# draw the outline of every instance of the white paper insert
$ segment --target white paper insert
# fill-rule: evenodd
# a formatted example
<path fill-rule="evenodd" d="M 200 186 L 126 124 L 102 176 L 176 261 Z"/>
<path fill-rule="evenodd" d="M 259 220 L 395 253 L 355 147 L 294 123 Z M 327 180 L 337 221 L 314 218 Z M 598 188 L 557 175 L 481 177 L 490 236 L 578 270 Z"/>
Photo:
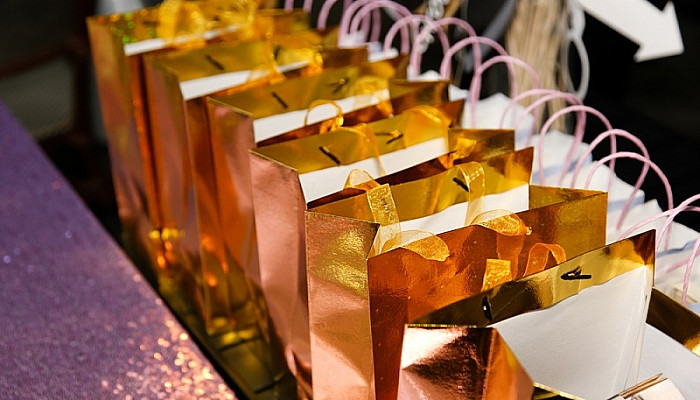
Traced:
<path fill-rule="evenodd" d="M 308 111 L 309 115 L 309 124 L 328 119 L 336 116 L 336 109 L 329 105 L 324 105 L 315 108 L 309 112 L 307 109 L 299 110 L 257 119 L 253 121 L 256 143 L 278 135 L 304 126 L 304 120 Z M 388 90 L 376 91 L 374 95 L 358 95 L 334 101 L 342 110 L 345 113 L 367 106 L 377 104 L 380 99 L 389 98 L 390 95 Z"/>
<path fill-rule="evenodd" d="M 379 164 L 375 158 L 371 158 L 348 165 L 342 165 L 299 175 L 301 185 L 307 202 L 311 201 L 332 193 L 342 190 L 348 175 L 354 169 L 361 169 L 366 171 L 373 177 L 380 177 L 380 171 Z M 437 157 L 447 152 L 447 145 L 444 139 L 440 138 L 417 144 L 408 148 L 383 155 L 380 158 L 387 174 L 394 173 L 417 164 Z"/>
<path fill-rule="evenodd" d="M 639 267 L 600 285 L 591 287 L 551 307 L 519 315 L 492 325 L 498 330 L 523 366 L 534 381 L 588 399 L 605 399 L 637 383 L 637 375 L 652 280 L 651 271 L 645 267 Z"/>
<path fill-rule="evenodd" d="M 219 74 L 190 80 L 180 82 L 180 88 L 184 101 L 214 93 L 218 91 L 241 85 L 247 82 L 251 73 L 251 70 L 245 70 Z M 284 65 L 278 67 L 279 72 L 285 72 L 301 68 L 309 64 L 305 61 L 297 62 Z M 261 77 L 267 74 L 261 75 Z"/>

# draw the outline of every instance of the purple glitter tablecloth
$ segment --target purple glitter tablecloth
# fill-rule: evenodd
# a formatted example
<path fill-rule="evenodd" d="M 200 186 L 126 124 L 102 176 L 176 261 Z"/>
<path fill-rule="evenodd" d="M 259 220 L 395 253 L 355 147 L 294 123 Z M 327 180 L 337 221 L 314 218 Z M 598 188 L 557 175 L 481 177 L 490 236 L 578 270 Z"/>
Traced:
<path fill-rule="evenodd" d="M 0 399 L 84 399 L 107 398 L 132 399 L 235 399 L 234 395 L 144 279 L 26 133 L 0 102 Z"/>

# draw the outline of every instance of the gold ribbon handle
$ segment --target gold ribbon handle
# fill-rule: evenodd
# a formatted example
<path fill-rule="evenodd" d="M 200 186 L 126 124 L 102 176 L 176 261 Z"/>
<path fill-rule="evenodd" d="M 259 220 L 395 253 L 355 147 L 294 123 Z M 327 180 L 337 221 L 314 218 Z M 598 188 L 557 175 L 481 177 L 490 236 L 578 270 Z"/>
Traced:
<path fill-rule="evenodd" d="M 312 102 L 308 107 L 304 120 L 304 126 L 308 125 L 308 120 L 311 110 L 317 107 L 324 105 L 329 105 L 333 107 L 336 112 L 336 116 L 333 118 L 325 120 L 321 123 L 320 129 L 320 133 L 324 133 L 335 130 L 342 126 L 344 122 L 343 111 L 342 109 L 335 101 L 331 100 L 317 99 Z"/>
<path fill-rule="evenodd" d="M 370 256 L 383 253 L 399 247 L 403 247 L 416 253 L 429 260 L 435 260 L 444 261 L 449 255 L 449 250 L 445 242 L 437 236 L 429 232 L 416 230 L 402 231 L 400 225 L 398 213 L 389 184 L 379 185 L 366 171 L 358 170 L 352 170 L 348 176 L 345 186 L 365 190 L 369 205 L 374 221 L 380 224 L 376 238 Z"/>

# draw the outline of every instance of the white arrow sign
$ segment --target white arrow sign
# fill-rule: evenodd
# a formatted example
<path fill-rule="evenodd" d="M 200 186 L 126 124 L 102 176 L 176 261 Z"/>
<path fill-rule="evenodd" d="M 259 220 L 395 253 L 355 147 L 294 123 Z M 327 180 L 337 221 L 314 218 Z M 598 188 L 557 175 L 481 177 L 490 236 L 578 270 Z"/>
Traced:
<path fill-rule="evenodd" d="M 675 55 L 683 53 L 684 49 L 679 27 L 673 3 L 669 1 L 662 12 L 646 0 L 578 0 L 584 10 L 594 17 L 617 31 L 640 46 L 634 57 L 637 62 Z"/>

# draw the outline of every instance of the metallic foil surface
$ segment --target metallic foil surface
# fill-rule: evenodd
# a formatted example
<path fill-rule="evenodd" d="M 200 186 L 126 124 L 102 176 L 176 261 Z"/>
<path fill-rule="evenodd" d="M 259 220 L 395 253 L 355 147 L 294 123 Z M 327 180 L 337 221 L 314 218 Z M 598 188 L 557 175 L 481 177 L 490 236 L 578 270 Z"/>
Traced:
<path fill-rule="evenodd" d="M 486 260 L 503 258 L 503 248 L 499 254 L 496 243 L 505 237 L 483 227 L 470 227 L 439 235 L 447 244 L 452 255 L 444 262 L 427 261 L 414 252 L 404 249 L 398 249 L 371 259 L 368 268 L 366 247 L 374 238 L 344 242 L 345 223 L 359 227 L 363 222 L 375 232 L 378 228 L 364 193 L 346 198 L 353 206 L 346 207 L 339 201 L 311 209 L 307 212 L 307 239 L 310 319 L 313 363 L 324 365 L 323 369 L 314 369 L 314 395 L 330 399 L 335 390 L 355 387 L 360 376 L 368 388 L 374 386 L 374 369 L 368 361 L 379 349 L 381 356 L 391 353 L 397 380 L 400 345 L 403 324 L 410 321 L 408 304 L 414 318 L 441 304 L 445 305 L 460 298 L 459 293 L 478 293 L 482 287 Z M 555 243 L 560 245 L 568 255 L 574 256 L 605 244 L 605 222 L 607 195 L 601 192 L 530 186 L 530 203 L 541 207 L 517 214 L 524 221 L 537 221 L 529 235 L 520 236 L 520 242 L 511 241 L 516 248 L 517 258 L 512 264 L 521 265 L 514 277 L 522 276 L 528 263 L 529 250 L 541 243 Z M 381 306 L 370 307 L 369 294 L 373 282 L 387 294 Z M 383 334 L 392 336 L 378 344 L 370 325 L 388 318 Z M 409 204 L 422 192 L 406 190 L 405 197 L 394 196 L 396 205 Z M 355 398 L 367 398 L 364 391 L 347 390 L 359 394 Z M 375 263 L 376 277 L 369 275 Z M 353 376 L 346 382 L 341 376 Z"/>
<path fill-rule="evenodd" d="M 257 229 L 260 260 L 260 280 L 276 330 L 284 347 L 290 369 L 295 373 L 301 364 L 307 372 L 311 363 L 308 327 L 304 217 L 306 202 L 299 183 L 299 170 L 305 170 L 298 165 L 289 166 L 284 163 L 291 151 L 305 151 L 311 148 L 312 154 L 306 151 L 306 157 L 297 157 L 293 159 L 311 165 L 308 169 L 327 167 L 328 158 L 318 151 L 318 146 L 326 146 L 345 161 L 351 162 L 404 148 L 406 141 L 419 142 L 445 136 L 451 119 L 435 121 L 407 111 L 392 118 L 393 122 L 404 130 L 403 137 L 390 143 L 386 142 L 380 143 L 376 147 L 355 132 L 344 128 L 321 135 L 316 135 L 259 148 L 251 151 L 250 162 L 253 196 L 255 200 L 254 212 Z M 221 138 L 223 147 L 229 144 L 226 153 L 230 155 L 234 151 L 233 140 L 253 137 L 251 117 L 245 117 L 235 124 L 241 136 L 230 137 L 232 130 L 213 131 L 212 140 Z M 242 162 L 227 156 L 229 171 L 236 171 L 239 179 L 231 182 L 247 182 L 239 175 L 245 170 L 231 167 L 233 163 Z M 238 185 L 237 189 L 238 199 L 246 193 Z M 249 215 L 253 210 L 245 210 L 238 215 Z M 380 121 L 376 124 L 390 125 L 387 121 Z M 218 112 L 223 109 L 219 107 L 209 112 Z M 240 219 L 235 226 L 240 229 L 241 223 Z M 404 126 L 407 120 L 413 123 Z M 238 151 L 245 149 L 239 145 Z M 371 121 L 366 127 L 372 127 Z"/>
<path fill-rule="evenodd" d="M 204 98 L 196 98 L 185 103 L 179 86 L 182 81 L 235 71 L 266 70 L 270 72 L 237 87 L 226 89 L 227 93 L 244 90 L 252 86 L 260 86 L 275 78 L 275 52 L 272 47 L 277 45 L 276 55 L 292 62 L 304 61 L 311 69 L 317 55 L 321 61 L 325 61 L 325 52 L 307 48 L 294 48 L 273 44 L 285 35 L 277 35 L 271 40 L 212 44 L 204 48 L 175 51 L 146 56 L 145 60 L 151 129 L 151 140 L 158 193 L 158 204 L 164 232 L 169 234 L 162 238 L 166 263 L 160 274 L 160 280 L 169 280 L 173 286 L 180 288 L 173 297 L 195 298 L 189 304 L 196 304 L 210 333 L 217 334 L 233 329 L 249 329 L 246 314 L 242 315 L 235 310 L 247 306 L 249 288 L 240 268 L 227 274 L 219 265 L 227 262 L 223 257 L 220 264 L 207 261 L 202 269 L 201 252 L 209 252 L 220 240 L 215 232 L 206 231 L 205 241 L 200 241 L 195 200 L 191 157 L 196 157 L 195 166 L 206 162 L 201 160 L 201 151 L 189 151 L 187 128 L 188 120 L 193 122 L 196 135 L 208 135 L 207 128 L 200 129 Z M 366 58 L 366 50 L 333 50 L 332 56 L 336 58 L 341 51 L 351 60 Z M 214 180 L 213 174 L 206 178 L 209 168 L 203 167 L 204 171 L 197 175 L 203 179 Z M 209 146 L 205 146 L 205 157 L 209 156 Z M 247 265 L 239 258 L 234 257 L 240 265 Z M 303 41 L 296 40 L 295 44 L 303 45 Z M 207 140 L 197 137 L 192 140 Z M 202 148 L 193 143 L 195 149 Z M 228 282 L 237 286 L 231 288 Z M 241 239 L 234 236 L 231 240 Z M 244 247 L 247 243 L 240 240 Z M 264 319 L 262 311 L 259 317 Z M 207 185 L 206 181 L 199 184 Z"/>
<path fill-rule="evenodd" d="M 569 299 L 589 288 L 600 285 L 634 270 L 644 269 L 644 274 L 647 278 L 646 297 L 650 292 L 655 258 L 654 245 L 655 236 L 654 231 L 650 231 L 588 252 L 544 271 L 509 282 L 467 298 L 460 300 L 411 321 L 418 324 L 451 324 L 482 327 L 488 326 L 532 311 L 543 310 Z M 577 366 L 575 370 L 561 370 L 562 382 L 567 379 L 571 382 L 572 374 L 594 375 L 603 360 L 597 359 Z M 560 343 L 572 346 L 590 346 L 596 344 L 588 343 L 580 343 L 567 335 L 558 338 L 568 340 Z M 546 347 L 548 342 L 532 343 L 531 350 L 537 350 Z M 640 345 L 641 336 L 632 336 L 632 344 Z M 546 337 L 540 338 L 545 341 L 554 340 L 554 333 L 552 338 Z M 605 365 L 606 369 L 620 366 Z M 621 338 L 625 338 L 625 332 L 620 332 Z M 626 372 L 621 371 L 623 377 L 628 376 Z M 586 318 L 596 318 L 589 314 Z"/>
<path fill-rule="evenodd" d="M 399 384 L 399 398 L 403 400 L 455 399 L 486 400 L 531 400 L 534 390 L 532 381 L 498 332 L 492 328 L 475 328 L 451 326 L 432 326 L 408 325 L 404 333 Z"/>
<path fill-rule="evenodd" d="M 108 142 L 119 215 L 122 225 L 124 245 L 138 263 L 151 266 L 153 275 L 157 277 L 162 270 L 167 269 L 169 252 L 162 240 L 163 237 L 176 237 L 177 233 L 163 228 L 158 204 L 159 199 L 151 141 L 143 59 L 144 54 L 170 51 L 176 48 L 165 43 L 156 30 L 159 18 L 159 8 L 148 8 L 132 12 L 87 18 L 87 23 L 106 136 Z M 247 39 L 265 37 L 272 32 L 289 33 L 308 28 L 308 16 L 301 12 L 285 13 L 274 11 L 261 11 L 257 19 L 266 19 L 264 23 L 245 30 Z M 208 39 L 207 43 L 242 39 L 236 33 Z M 159 281 L 165 293 L 170 292 L 172 284 L 167 276 Z M 127 47 L 134 45 L 143 46 L 139 52 Z"/>
<path fill-rule="evenodd" d="M 653 288 L 647 318 L 647 323 L 655 327 L 700 357 L 700 316 L 669 297 L 659 290 Z"/>

